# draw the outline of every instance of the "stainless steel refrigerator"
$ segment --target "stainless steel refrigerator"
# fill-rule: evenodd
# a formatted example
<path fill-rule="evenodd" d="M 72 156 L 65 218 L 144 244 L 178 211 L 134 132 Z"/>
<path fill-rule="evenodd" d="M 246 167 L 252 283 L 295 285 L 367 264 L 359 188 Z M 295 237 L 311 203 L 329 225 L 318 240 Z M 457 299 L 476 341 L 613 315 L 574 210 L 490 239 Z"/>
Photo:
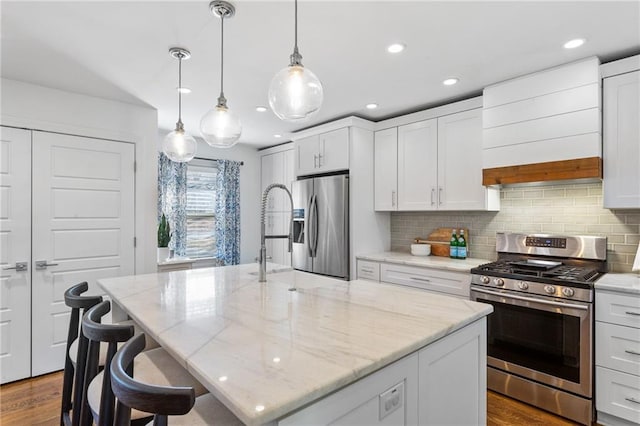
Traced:
<path fill-rule="evenodd" d="M 303 179 L 293 182 L 294 220 L 293 265 L 295 269 L 349 280 L 349 214 L 348 209 L 349 201 L 349 175 L 337 175 Z"/>

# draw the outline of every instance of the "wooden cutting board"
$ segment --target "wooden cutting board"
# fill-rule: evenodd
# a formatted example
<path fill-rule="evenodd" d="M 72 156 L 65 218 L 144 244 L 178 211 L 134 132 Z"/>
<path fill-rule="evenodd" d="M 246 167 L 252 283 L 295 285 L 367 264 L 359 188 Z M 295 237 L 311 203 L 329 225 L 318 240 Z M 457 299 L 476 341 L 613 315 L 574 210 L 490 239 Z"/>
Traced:
<path fill-rule="evenodd" d="M 449 257 L 450 253 L 450 240 L 453 227 L 448 228 L 438 228 L 429 234 L 428 238 L 416 238 L 414 242 L 418 243 L 431 244 L 431 255 L 445 257 Z M 466 240 L 469 241 L 469 233 L 467 228 L 463 228 Z M 460 230 L 456 229 L 458 236 Z"/>

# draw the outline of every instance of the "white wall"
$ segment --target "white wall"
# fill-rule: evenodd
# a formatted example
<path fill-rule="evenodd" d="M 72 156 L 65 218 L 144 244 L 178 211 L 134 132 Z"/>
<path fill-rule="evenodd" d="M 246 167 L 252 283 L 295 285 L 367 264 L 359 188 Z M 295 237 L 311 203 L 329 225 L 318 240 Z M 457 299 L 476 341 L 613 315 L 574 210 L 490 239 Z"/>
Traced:
<path fill-rule="evenodd" d="M 157 111 L 150 107 L 130 104 L 68 92 L 7 79 L 0 79 L 0 124 L 8 126 L 108 139 L 134 143 L 137 166 L 135 197 L 135 231 L 138 243 L 135 252 L 135 269 L 137 274 L 156 271 L 156 229 L 155 220 L 157 205 L 157 152 L 156 148 L 157 128 Z"/>
<path fill-rule="evenodd" d="M 259 153 L 256 148 L 240 144 L 228 149 L 212 148 L 202 139 L 194 135 L 195 132 L 191 132 L 198 142 L 196 157 L 211 159 L 224 159 L 244 162 L 240 169 L 240 189 L 241 232 L 240 263 L 252 263 L 258 255 L 260 239 L 260 189 L 261 165 Z M 157 149 L 161 150 L 161 142 L 169 131 L 159 131 Z"/>

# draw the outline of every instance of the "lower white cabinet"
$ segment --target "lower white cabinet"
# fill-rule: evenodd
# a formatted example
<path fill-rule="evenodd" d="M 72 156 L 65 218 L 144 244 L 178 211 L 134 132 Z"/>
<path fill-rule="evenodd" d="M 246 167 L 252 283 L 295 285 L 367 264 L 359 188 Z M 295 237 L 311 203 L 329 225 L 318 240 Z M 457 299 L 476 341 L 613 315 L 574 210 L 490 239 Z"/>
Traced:
<path fill-rule="evenodd" d="M 384 282 L 409 286 L 418 288 L 437 293 L 460 297 L 466 299 L 470 298 L 470 277 L 468 273 L 456 272 L 427 268 L 382 263 L 380 266 L 380 280 Z"/>
<path fill-rule="evenodd" d="M 596 298 L 595 302 L 596 310 L 596 329 L 595 333 L 596 349 L 596 406 L 598 423 L 604 425 L 635 425 L 640 424 L 640 300 L 636 294 L 627 294 L 600 290 L 596 290 Z"/>
<path fill-rule="evenodd" d="M 381 369 L 277 422 L 278 425 L 395 425 L 480 425 L 486 423 L 486 319 L 484 318 L 436 341 L 388 366 Z"/>
<path fill-rule="evenodd" d="M 374 262 L 362 260 L 357 260 L 357 279 L 366 279 L 376 281 L 380 281 L 380 265 L 378 262 Z"/>

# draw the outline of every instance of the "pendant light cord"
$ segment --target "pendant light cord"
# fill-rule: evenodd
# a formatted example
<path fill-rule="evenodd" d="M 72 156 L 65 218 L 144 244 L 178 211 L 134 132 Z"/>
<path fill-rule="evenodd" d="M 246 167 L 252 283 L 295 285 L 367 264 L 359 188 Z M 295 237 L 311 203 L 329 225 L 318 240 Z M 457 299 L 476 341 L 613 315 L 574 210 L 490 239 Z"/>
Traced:
<path fill-rule="evenodd" d="M 298 45 L 298 4 L 297 0 L 294 0 L 294 47 L 292 55 L 290 55 L 290 66 L 302 66 L 301 60 L 303 59 L 299 52 Z"/>
<path fill-rule="evenodd" d="M 179 54 L 178 58 L 179 62 L 179 83 L 178 87 L 179 99 L 179 117 L 178 122 L 182 124 L 181 115 L 181 97 L 182 93 L 181 74 L 181 68 L 182 64 L 183 54 Z"/>
<path fill-rule="evenodd" d="M 218 106 L 226 106 L 226 100 L 224 96 L 223 86 L 224 80 L 224 21 L 226 13 L 222 12 L 220 17 L 221 19 L 221 62 L 220 85 L 221 89 L 220 91 L 220 95 L 218 99 Z"/>

